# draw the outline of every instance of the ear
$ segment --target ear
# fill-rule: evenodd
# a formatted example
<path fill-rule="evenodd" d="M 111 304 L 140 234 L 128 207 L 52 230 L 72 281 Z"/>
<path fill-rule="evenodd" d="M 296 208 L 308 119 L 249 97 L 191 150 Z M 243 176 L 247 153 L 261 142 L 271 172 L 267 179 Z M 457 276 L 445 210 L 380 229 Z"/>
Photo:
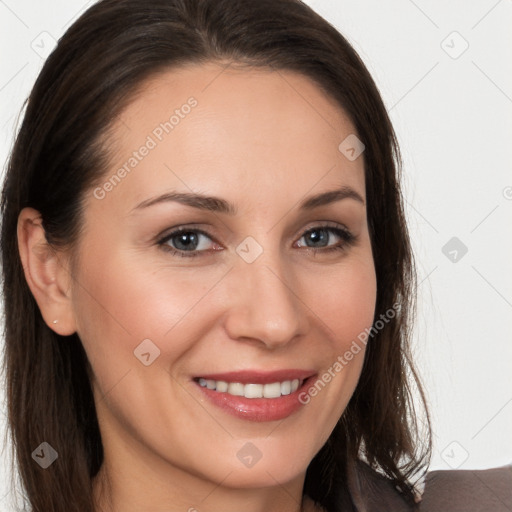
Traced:
<path fill-rule="evenodd" d="M 19 250 L 24 273 L 29 287 L 38 305 L 46 324 L 57 333 L 63 336 L 70 335 L 76 332 L 76 328 L 71 299 L 71 287 L 72 277 L 68 268 L 68 259 L 47 243 L 41 215 L 36 209 L 26 207 L 22 210 L 18 217 L 17 233 Z"/>

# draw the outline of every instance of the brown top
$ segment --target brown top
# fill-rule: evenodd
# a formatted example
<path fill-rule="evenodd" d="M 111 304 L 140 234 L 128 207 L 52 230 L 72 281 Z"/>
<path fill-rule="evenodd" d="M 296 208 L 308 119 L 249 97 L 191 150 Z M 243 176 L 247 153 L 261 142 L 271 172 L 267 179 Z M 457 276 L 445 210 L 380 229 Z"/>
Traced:
<path fill-rule="evenodd" d="M 423 492 L 416 507 L 407 503 L 389 479 L 374 470 L 364 462 L 360 462 L 356 474 L 349 479 L 349 485 L 357 512 L 512 512 L 512 465 L 484 470 L 440 470 L 427 473 Z"/>
<path fill-rule="evenodd" d="M 512 465 L 502 467 L 483 470 L 469 470 L 435 471 L 427 474 L 425 490 L 420 508 L 421 512 L 434 511 L 467 512 L 512 512 Z"/>

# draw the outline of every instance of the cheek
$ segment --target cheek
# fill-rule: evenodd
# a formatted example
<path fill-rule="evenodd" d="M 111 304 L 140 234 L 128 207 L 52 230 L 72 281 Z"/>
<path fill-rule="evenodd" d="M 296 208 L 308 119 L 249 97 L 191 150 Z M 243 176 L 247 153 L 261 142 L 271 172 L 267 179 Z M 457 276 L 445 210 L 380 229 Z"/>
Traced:
<path fill-rule="evenodd" d="M 107 388 L 115 383 L 130 367 L 139 370 L 144 367 L 135 358 L 134 352 L 144 340 L 150 339 L 155 346 L 151 350 L 160 352 L 161 359 L 171 363 L 188 350 L 192 340 L 201 324 L 200 311 L 204 314 L 204 309 L 198 306 L 222 275 L 224 270 L 218 269 L 201 273 L 200 279 L 193 271 L 180 269 L 168 269 L 156 270 L 134 258 L 123 257 L 120 253 L 103 257 L 90 251 L 82 268 L 87 269 L 76 279 L 80 284 L 74 292 L 74 305 L 77 322 L 77 331 L 93 367 L 95 374 L 102 382 L 102 387 Z"/>
<path fill-rule="evenodd" d="M 356 387 L 363 365 L 366 346 L 363 340 L 373 323 L 377 290 L 375 273 L 372 257 L 351 260 L 346 266 L 337 267 L 337 271 L 318 275 L 315 288 L 307 287 L 316 291 L 310 293 L 308 298 L 318 316 L 318 324 L 324 324 L 325 338 L 318 348 L 323 354 L 323 367 L 316 378 L 299 398 L 303 404 L 311 408 L 318 424 L 323 426 L 323 435 L 319 437 L 319 447 L 325 441 L 344 411 Z"/>
<path fill-rule="evenodd" d="M 344 350 L 359 334 L 371 326 L 374 318 L 377 288 L 374 266 L 370 257 L 352 262 L 345 267 L 340 268 L 330 274 L 326 273 L 316 279 L 316 287 L 311 289 L 316 291 L 311 293 L 311 301 L 314 306 L 314 310 L 320 320 L 326 324 L 326 330 L 330 331 L 332 343 L 338 351 Z"/>

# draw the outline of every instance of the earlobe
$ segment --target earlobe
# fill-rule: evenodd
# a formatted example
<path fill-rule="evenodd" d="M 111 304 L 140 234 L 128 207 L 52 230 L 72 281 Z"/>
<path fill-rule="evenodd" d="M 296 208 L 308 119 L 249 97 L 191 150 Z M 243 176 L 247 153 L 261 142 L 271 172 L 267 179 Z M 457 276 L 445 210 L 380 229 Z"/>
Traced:
<path fill-rule="evenodd" d="M 46 324 L 57 333 L 64 336 L 73 334 L 76 330 L 70 291 L 72 278 L 67 265 L 67 260 L 60 254 L 47 242 L 41 216 L 37 210 L 26 207 L 19 213 L 17 232 L 19 252 L 27 283 L 38 305 Z"/>

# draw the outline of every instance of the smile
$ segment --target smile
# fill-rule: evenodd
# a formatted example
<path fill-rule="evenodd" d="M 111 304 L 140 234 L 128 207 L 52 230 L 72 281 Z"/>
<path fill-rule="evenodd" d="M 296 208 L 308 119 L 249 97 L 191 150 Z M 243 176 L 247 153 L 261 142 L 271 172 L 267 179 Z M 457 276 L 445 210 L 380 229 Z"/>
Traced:
<path fill-rule="evenodd" d="M 254 369 L 200 374 L 192 378 L 201 397 L 202 401 L 206 400 L 222 410 L 243 420 L 260 422 L 281 420 L 303 409 L 304 405 L 299 399 L 300 394 L 317 375 L 317 371 L 310 369 L 284 369 L 271 371 Z"/>
<path fill-rule="evenodd" d="M 242 396 L 249 399 L 262 398 L 278 398 L 294 392 L 303 384 L 303 380 L 299 379 L 287 380 L 280 382 L 269 383 L 265 384 L 251 383 L 244 384 L 239 382 L 229 382 L 218 380 L 199 378 L 199 385 L 208 389 L 222 393 L 226 393 L 235 396 Z"/>

